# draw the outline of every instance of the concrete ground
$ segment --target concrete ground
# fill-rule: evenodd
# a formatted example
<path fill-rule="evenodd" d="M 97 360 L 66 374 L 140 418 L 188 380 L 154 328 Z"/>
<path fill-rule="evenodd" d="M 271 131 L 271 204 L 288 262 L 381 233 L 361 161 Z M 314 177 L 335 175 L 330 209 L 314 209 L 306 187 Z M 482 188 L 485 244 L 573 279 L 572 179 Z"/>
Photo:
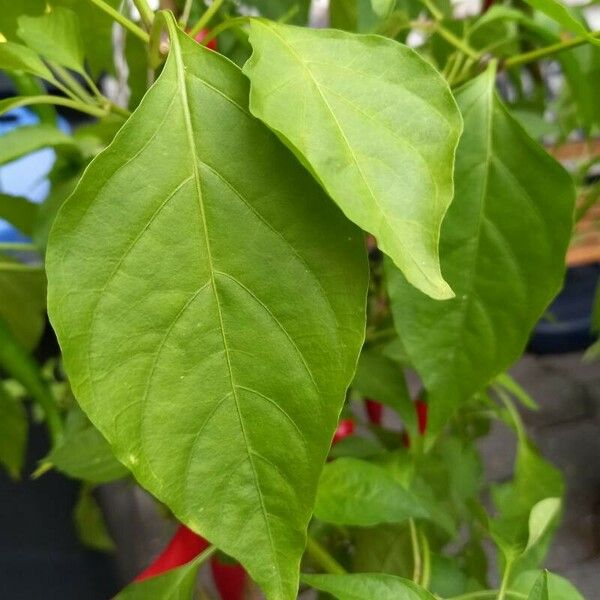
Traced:
<path fill-rule="evenodd" d="M 526 355 L 511 371 L 514 378 L 530 393 L 540 406 L 539 412 L 521 411 L 530 434 L 544 456 L 562 471 L 566 479 L 567 491 L 564 517 L 546 564 L 549 569 L 570 579 L 588 600 L 600 599 L 600 362 L 584 363 L 581 354 L 575 354 L 540 356 Z M 514 435 L 499 424 L 481 444 L 488 479 L 501 481 L 510 477 L 514 456 Z"/>

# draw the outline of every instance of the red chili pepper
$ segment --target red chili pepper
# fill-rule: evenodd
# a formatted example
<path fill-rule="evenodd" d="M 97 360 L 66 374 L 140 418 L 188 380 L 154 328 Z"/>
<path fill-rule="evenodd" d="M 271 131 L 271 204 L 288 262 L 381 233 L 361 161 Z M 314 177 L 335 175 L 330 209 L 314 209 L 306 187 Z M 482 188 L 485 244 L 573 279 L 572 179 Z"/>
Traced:
<path fill-rule="evenodd" d="M 380 425 L 382 421 L 383 411 L 383 405 L 379 402 L 369 399 L 365 399 L 365 405 L 366 411 L 370 422 L 375 425 Z"/>
<path fill-rule="evenodd" d="M 192 531 L 183 525 L 180 525 L 168 545 L 149 567 L 136 577 L 135 581 L 141 581 L 181 566 L 189 562 L 210 546 L 207 540 Z M 230 565 L 222 564 L 215 556 L 211 562 L 211 566 L 216 587 L 221 596 L 222 600 L 243 600 L 244 592 L 244 585 L 246 574 L 242 566 L 237 564 Z"/>
<path fill-rule="evenodd" d="M 332 444 L 335 444 L 345 438 L 353 434 L 355 430 L 355 422 L 351 419 L 342 419 L 339 423 L 333 437 Z"/>
<path fill-rule="evenodd" d="M 428 406 L 426 402 L 420 399 L 415 401 L 415 409 L 417 416 L 419 433 L 423 436 L 426 431 L 427 427 L 428 413 Z M 403 446 L 407 448 L 410 447 L 410 437 L 406 431 L 402 431 L 402 442 Z"/>
<path fill-rule="evenodd" d="M 238 564 L 227 564 L 223 563 L 215 556 L 211 562 L 211 568 L 215 584 L 221 596 L 222 600 L 243 600 L 246 576 L 246 572 L 242 566 Z"/>
<path fill-rule="evenodd" d="M 149 567 L 136 577 L 135 581 L 141 581 L 160 574 L 190 562 L 194 558 L 209 547 L 209 543 L 203 538 L 192 531 L 183 525 L 180 525 L 175 534 L 167 546 Z"/>
<path fill-rule="evenodd" d="M 198 43 L 202 43 L 205 38 L 211 31 L 207 29 L 202 29 L 194 38 Z M 217 38 L 215 37 L 209 41 L 206 45 L 206 47 L 212 50 L 217 51 L 218 47 L 217 42 Z"/>

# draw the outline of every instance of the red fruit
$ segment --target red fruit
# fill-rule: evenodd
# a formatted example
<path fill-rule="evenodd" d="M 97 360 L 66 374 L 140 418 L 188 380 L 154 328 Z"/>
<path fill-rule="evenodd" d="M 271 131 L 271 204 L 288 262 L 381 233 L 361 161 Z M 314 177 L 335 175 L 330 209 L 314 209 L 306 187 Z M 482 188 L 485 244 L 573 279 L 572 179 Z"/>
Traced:
<path fill-rule="evenodd" d="M 198 43 L 202 43 L 207 36 L 211 31 L 207 29 L 202 29 L 194 38 Z M 218 48 L 217 43 L 217 38 L 212 38 L 206 45 L 206 47 L 212 50 L 217 51 Z"/>
<path fill-rule="evenodd" d="M 214 581 L 222 600 L 244 600 L 244 595 L 246 573 L 243 567 L 238 564 L 227 564 L 223 563 L 215 556 L 211 562 L 211 567 Z"/>
<path fill-rule="evenodd" d="M 209 543 L 203 538 L 181 524 L 175 534 L 167 546 L 149 567 L 136 577 L 135 581 L 141 581 L 190 562 L 194 558 L 209 547 Z"/>
<path fill-rule="evenodd" d="M 418 420 L 418 428 L 421 435 L 425 433 L 427 427 L 428 411 L 428 407 L 426 402 L 422 400 L 416 400 L 415 404 Z"/>
<path fill-rule="evenodd" d="M 383 405 L 375 400 L 365 399 L 365 405 L 366 411 L 370 422 L 376 425 L 380 425 L 382 421 L 383 409 Z"/>
<path fill-rule="evenodd" d="M 345 419 L 340 421 L 336 430 L 333 437 L 332 443 L 334 444 L 349 436 L 353 434 L 355 429 L 355 422 L 351 419 Z"/>

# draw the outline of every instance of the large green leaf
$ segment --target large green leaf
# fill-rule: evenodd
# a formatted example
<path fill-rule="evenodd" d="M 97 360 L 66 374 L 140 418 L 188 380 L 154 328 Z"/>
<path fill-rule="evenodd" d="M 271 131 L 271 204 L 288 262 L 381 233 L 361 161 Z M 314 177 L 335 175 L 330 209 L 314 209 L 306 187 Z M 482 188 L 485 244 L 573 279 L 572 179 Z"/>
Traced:
<path fill-rule="evenodd" d="M 251 80 L 250 108 L 253 112 L 291 146 L 349 218 L 377 237 L 379 247 L 392 257 L 411 283 L 434 298 L 450 298 L 453 294 L 439 270 L 438 245 L 441 222 L 452 199 L 452 171 L 455 149 L 461 129 L 461 119 L 449 89 L 439 74 L 412 50 L 392 40 L 377 36 L 359 35 L 333 30 L 312 30 L 256 20 L 251 25 L 250 40 L 254 53 L 243 69 Z"/>
<path fill-rule="evenodd" d="M 168 17 L 172 48 L 162 73 L 109 148 L 92 162 L 75 192 L 58 213 L 48 245 L 49 311 L 63 350 L 66 368 L 81 406 L 143 486 L 168 505 L 183 522 L 243 563 L 271 600 L 286 600 L 296 597 L 299 566 L 318 481 L 364 336 L 367 276 L 364 240 L 276 138 L 247 111 L 248 84 L 238 68 L 223 57 L 202 47 L 177 30 L 172 17 Z"/>
<path fill-rule="evenodd" d="M 342 525 L 371 526 L 381 523 L 400 523 L 412 518 L 428 518 L 429 514 L 416 497 L 398 482 L 387 468 L 367 461 L 348 457 L 337 459 L 325 466 L 320 480 L 314 514 L 321 520 Z"/>
<path fill-rule="evenodd" d="M 388 279 L 394 320 L 412 364 L 424 380 L 430 402 L 429 433 L 435 433 L 461 401 L 465 401 L 518 358 L 525 346 L 531 329 L 561 285 L 564 269 L 564 255 L 571 234 L 574 190 L 570 177 L 543 149 L 527 136 L 502 105 L 494 90 L 495 72 L 490 69 L 458 91 L 457 99 L 463 115 L 465 130 L 457 151 L 455 180 L 456 194 L 442 228 L 441 252 L 444 274 L 456 293 L 456 298 L 445 302 L 434 302 L 408 284 L 400 272 L 388 264 Z"/>
<path fill-rule="evenodd" d="M 410 580 L 391 575 L 371 573 L 367 574 L 329 575 L 302 575 L 302 581 L 321 591 L 327 592 L 339 600 L 435 600 L 434 596 L 427 591 Z"/>
<path fill-rule="evenodd" d="M 80 31 L 78 17 L 73 11 L 58 6 L 41 16 L 21 16 L 18 20 L 19 27 L 17 33 L 22 40 L 31 48 L 48 60 L 53 61 L 63 66 L 78 72 L 83 72 L 84 49 Z"/>

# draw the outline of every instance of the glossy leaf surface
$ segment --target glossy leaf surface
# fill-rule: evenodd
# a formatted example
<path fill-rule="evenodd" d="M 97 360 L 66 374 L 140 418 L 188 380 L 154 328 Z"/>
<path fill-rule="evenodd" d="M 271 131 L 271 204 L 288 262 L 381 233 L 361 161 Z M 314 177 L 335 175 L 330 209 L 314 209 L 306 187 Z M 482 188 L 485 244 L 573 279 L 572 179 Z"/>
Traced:
<path fill-rule="evenodd" d="M 541 147 L 531 140 L 507 112 L 494 92 L 494 72 L 490 69 L 458 91 L 457 98 L 466 126 L 458 148 L 455 179 L 456 195 L 442 227 L 441 251 L 444 274 L 456 293 L 456 298 L 443 302 L 434 302 L 408 284 L 400 272 L 389 264 L 388 281 L 395 323 L 412 364 L 424 380 L 430 403 L 429 432 L 436 433 L 460 402 L 465 401 L 516 360 L 525 347 L 529 333 L 561 285 L 564 269 L 564 256 L 571 232 L 574 190 L 570 177 Z"/>
<path fill-rule="evenodd" d="M 440 225 L 453 196 L 452 171 L 455 149 L 461 129 L 461 119 L 449 89 L 439 74 L 412 50 L 392 40 L 377 36 L 359 35 L 333 30 L 310 30 L 254 19 L 251 26 L 250 40 L 254 53 L 243 69 L 251 81 L 250 106 L 253 114 L 260 118 L 285 141 L 308 167 L 349 218 L 376 237 L 380 248 L 390 256 L 412 283 L 427 294 L 438 299 L 452 297 L 452 291 L 440 273 L 438 255 Z"/>
<path fill-rule="evenodd" d="M 142 485 L 171 508 L 180 520 L 242 563 L 271 600 L 295 599 L 300 562 L 319 477 L 363 340 L 367 275 L 363 238 L 271 133 L 247 112 L 248 83 L 236 66 L 178 32 L 168 16 L 172 47 L 162 74 L 108 149 L 92 162 L 76 191 L 59 212 L 48 245 L 49 311 L 63 350 L 66 368 L 79 403 Z"/>

